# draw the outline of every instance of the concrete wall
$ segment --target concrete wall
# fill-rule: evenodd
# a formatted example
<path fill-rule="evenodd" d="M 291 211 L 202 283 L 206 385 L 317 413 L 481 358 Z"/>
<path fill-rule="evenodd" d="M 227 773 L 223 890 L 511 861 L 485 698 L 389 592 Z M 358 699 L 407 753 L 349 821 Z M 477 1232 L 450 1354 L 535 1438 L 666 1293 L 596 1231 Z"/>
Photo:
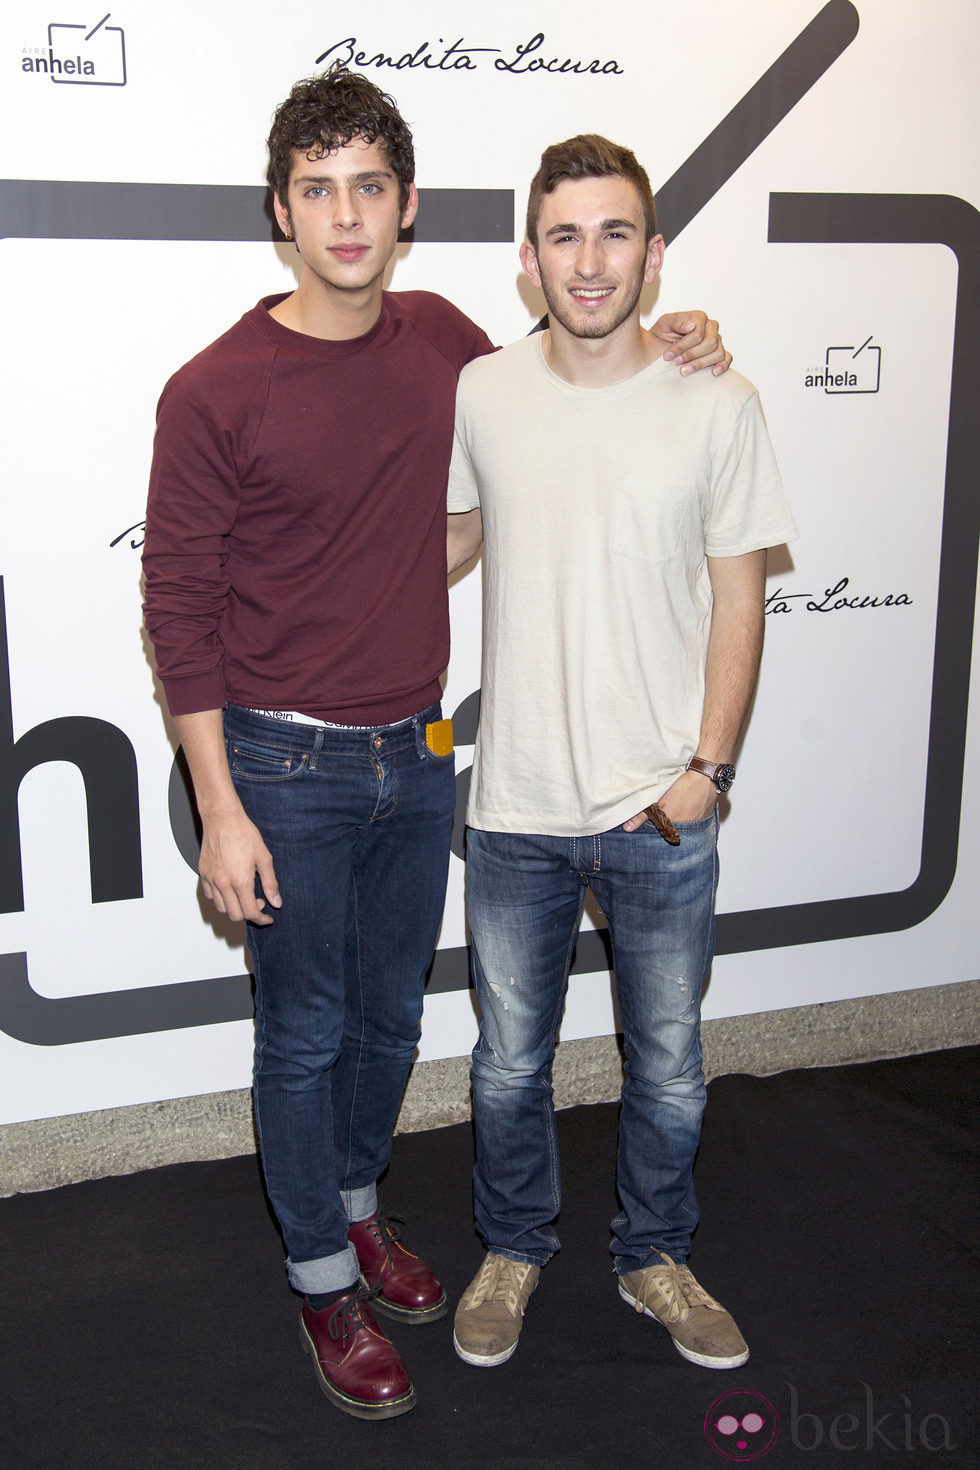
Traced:
<path fill-rule="evenodd" d="M 971 1044 L 980 1041 L 980 981 L 968 982 L 704 1022 L 703 1037 L 706 1076 L 735 1072 L 765 1075 L 791 1068 L 838 1065 Z M 9 1125 L 0 1129 L 0 1196 L 47 1189 L 74 1182 L 181 1162 L 228 1157 L 255 1151 L 250 1094 L 246 1089 Z M 396 1131 L 406 1132 L 450 1125 L 470 1118 L 468 1058 L 452 1058 L 418 1064 L 410 1080 Z M 615 1036 L 565 1042 L 559 1049 L 555 1070 L 556 1103 L 560 1107 L 609 1101 L 618 1097 L 621 1075 L 619 1050 Z"/>

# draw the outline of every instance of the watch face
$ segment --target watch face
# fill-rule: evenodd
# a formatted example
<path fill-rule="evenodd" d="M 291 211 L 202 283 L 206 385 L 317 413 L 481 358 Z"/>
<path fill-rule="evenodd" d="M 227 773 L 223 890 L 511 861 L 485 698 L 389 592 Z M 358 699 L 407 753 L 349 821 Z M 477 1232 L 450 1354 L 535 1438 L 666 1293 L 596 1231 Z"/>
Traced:
<path fill-rule="evenodd" d="M 736 773 L 734 766 L 727 764 L 719 767 L 714 778 L 716 786 L 720 792 L 727 792 L 731 787 L 734 781 Z"/>

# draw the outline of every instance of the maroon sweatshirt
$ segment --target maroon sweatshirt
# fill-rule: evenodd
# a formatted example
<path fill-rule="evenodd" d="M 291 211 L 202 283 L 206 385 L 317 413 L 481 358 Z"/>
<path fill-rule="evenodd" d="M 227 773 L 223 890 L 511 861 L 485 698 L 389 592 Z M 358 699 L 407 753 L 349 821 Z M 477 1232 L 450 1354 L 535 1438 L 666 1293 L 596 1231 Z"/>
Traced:
<path fill-rule="evenodd" d="M 325 342 L 277 324 L 267 310 L 284 297 L 268 297 L 170 379 L 160 399 L 150 483 L 144 553 L 146 623 L 171 712 L 182 715 L 234 703 L 255 708 L 288 709 L 349 725 L 398 721 L 440 698 L 439 676 L 449 660 L 449 625 L 445 553 L 446 487 L 452 446 L 456 381 L 463 365 L 493 348 L 485 334 L 442 297 L 424 292 L 384 294 L 381 318 L 365 337 Z"/>

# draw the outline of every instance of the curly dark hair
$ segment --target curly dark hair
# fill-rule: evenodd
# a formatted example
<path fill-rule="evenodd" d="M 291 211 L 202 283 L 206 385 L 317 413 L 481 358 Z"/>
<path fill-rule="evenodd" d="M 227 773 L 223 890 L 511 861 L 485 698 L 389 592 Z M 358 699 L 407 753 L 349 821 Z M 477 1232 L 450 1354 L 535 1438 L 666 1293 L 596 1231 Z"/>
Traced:
<path fill-rule="evenodd" d="M 395 101 L 366 78 L 336 64 L 326 72 L 297 82 L 284 102 L 276 110 L 268 139 L 269 161 L 266 180 L 283 205 L 287 205 L 288 186 L 294 151 L 316 159 L 361 137 L 369 144 L 380 141 L 386 161 L 398 179 L 401 205 L 404 209 L 415 173 L 414 151 L 411 131 L 399 113 Z"/>
<path fill-rule="evenodd" d="M 633 184 L 639 193 L 644 215 L 644 221 L 647 243 L 658 233 L 655 202 L 647 173 L 631 151 L 599 135 L 590 134 L 577 136 L 547 148 L 542 155 L 539 168 L 531 183 L 526 216 L 526 237 L 536 249 L 537 224 L 543 197 L 553 192 L 562 181 L 618 176 Z"/>

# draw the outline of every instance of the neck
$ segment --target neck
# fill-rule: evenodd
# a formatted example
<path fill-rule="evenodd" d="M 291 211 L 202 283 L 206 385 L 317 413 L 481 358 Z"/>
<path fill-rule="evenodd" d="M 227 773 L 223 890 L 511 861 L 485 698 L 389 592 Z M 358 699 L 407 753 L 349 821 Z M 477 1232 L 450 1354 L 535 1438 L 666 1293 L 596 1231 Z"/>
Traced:
<path fill-rule="evenodd" d="M 283 301 L 269 310 L 271 316 L 281 324 L 297 332 L 323 340 L 343 341 L 365 336 L 379 320 L 382 304 L 382 282 L 378 280 L 360 290 L 341 293 L 304 269 L 297 289 Z"/>
<path fill-rule="evenodd" d="M 595 339 L 577 337 L 555 321 L 543 335 L 542 350 L 549 367 L 559 376 L 576 386 L 591 387 L 607 387 L 634 376 L 660 357 L 666 349 L 666 345 L 643 328 L 637 316 L 625 322 L 607 337 Z"/>

